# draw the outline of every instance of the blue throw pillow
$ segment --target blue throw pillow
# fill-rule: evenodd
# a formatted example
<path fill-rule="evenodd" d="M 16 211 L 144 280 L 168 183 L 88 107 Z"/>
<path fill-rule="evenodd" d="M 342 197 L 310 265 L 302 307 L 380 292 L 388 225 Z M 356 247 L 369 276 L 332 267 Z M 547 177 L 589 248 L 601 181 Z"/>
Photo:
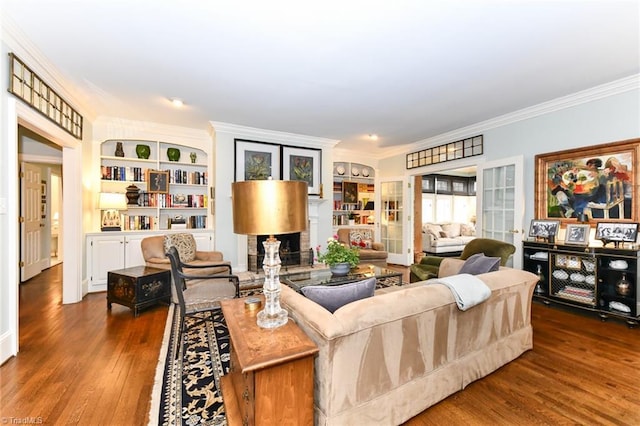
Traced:
<path fill-rule="evenodd" d="M 375 276 L 365 280 L 342 285 L 330 286 L 322 285 L 302 287 L 301 291 L 304 296 L 322 306 L 333 314 L 339 308 L 347 304 L 355 301 L 373 296 L 376 283 Z"/>
<path fill-rule="evenodd" d="M 489 272 L 496 271 L 500 268 L 500 257 L 488 257 L 483 254 L 485 253 L 479 253 L 471 256 L 467 259 L 458 273 L 461 274 L 465 273 L 467 274 L 476 275 Z"/>

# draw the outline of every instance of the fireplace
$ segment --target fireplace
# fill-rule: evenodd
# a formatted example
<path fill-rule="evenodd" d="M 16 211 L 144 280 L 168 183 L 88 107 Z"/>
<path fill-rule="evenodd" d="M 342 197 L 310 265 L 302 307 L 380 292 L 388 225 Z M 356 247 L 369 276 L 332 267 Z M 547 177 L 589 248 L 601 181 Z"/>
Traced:
<path fill-rule="evenodd" d="M 309 265 L 313 263 L 313 253 L 310 245 L 309 232 L 306 231 L 298 233 L 275 235 L 275 238 L 280 241 L 280 253 L 281 264 L 285 269 L 289 266 L 296 266 Z M 262 244 L 268 237 L 268 235 L 261 235 L 259 236 L 248 236 L 247 242 L 248 244 L 248 269 L 253 272 L 257 272 L 261 270 L 264 259 L 264 248 Z"/>

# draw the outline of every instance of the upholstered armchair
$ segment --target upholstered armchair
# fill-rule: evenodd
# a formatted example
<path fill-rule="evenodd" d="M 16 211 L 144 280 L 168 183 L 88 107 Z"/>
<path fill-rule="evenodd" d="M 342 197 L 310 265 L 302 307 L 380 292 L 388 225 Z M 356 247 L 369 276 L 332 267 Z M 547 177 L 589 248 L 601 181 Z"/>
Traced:
<path fill-rule="evenodd" d="M 387 263 L 388 253 L 382 243 L 374 242 L 373 228 L 340 228 L 337 233 L 339 242 L 349 247 L 354 247 L 359 249 L 360 263 L 373 264 L 384 267 Z"/>
<path fill-rule="evenodd" d="M 193 275 L 208 275 L 221 274 L 232 275 L 232 268 L 230 262 L 224 261 L 222 252 L 216 251 L 198 251 L 196 248 L 196 243 L 192 234 L 188 233 L 158 235 L 145 238 L 141 241 L 141 246 L 143 257 L 147 266 L 163 269 L 171 270 L 171 264 L 169 259 L 166 254 L 171 247 L 176 247 L 186 272 Z M 175 290 L 172 285 L 172 301 L 177 304 L 177 298 Z"/>
<path fill-rule="evenodd" d="M 500 262 L 501 266 L 505 266 L 509 258 L 515 251 L 515 246 L 509 243 L 497 240 L 484 238 L 476 238 L 466 244 L 459 259 L 465 260 L 477 253 L 483 253 L 487 256 L 492 257 L 500 257 Z M 410 282 L 416 282 L 438 277 L 440 264 L 444 258 L 439 256 L 425 256 L 417 263 L 410 266 Z"/>

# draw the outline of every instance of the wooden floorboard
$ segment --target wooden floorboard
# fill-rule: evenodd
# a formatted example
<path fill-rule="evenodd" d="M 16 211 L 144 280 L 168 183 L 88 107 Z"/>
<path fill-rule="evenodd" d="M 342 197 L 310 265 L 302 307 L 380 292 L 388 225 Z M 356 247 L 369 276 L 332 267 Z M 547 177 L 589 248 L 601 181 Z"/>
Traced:
<path fill-rule="evenodd" d="M 134 318 L 129 308 L 114 304 L 111 313 L 106 310 L 105 293 L 90 294 L 79 304 L 61 305 L 61 265 L 57 265 L 20 286 L 20 353 L 0 367 L 0 419 L 39 417 L 47 424 L 96 425 L 147 425 L 151 391 L 167 314 L 167 306 L 151 307 Z M 630 329 L 620 321 L 601 322 L 596 315 L 533 303 L 532 312 L 534 335 L 534 349 L 490 375 L 472 384 L 408 421 L 406 425 L 640 425 L 640 329 Z"/>

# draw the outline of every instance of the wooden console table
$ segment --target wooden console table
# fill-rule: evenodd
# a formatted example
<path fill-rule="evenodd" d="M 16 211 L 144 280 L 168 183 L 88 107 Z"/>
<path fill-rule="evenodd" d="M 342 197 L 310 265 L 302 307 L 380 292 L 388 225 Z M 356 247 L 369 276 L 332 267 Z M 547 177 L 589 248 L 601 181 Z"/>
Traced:
<path fill-rule="evenodd" d="M 231 343 L 231 372 L 220 379 L 228 425 L 313 425 L 314 375 L 313 371 L 314 361 L 318 348 L 300 328 L 290 319 L 286 325 L 272 330 L 259 328 L 256 323 L 258 310 L 250 311 L 245 309 L 244 298 L 221 301 L 222 310 L 229 330 Z"/>

